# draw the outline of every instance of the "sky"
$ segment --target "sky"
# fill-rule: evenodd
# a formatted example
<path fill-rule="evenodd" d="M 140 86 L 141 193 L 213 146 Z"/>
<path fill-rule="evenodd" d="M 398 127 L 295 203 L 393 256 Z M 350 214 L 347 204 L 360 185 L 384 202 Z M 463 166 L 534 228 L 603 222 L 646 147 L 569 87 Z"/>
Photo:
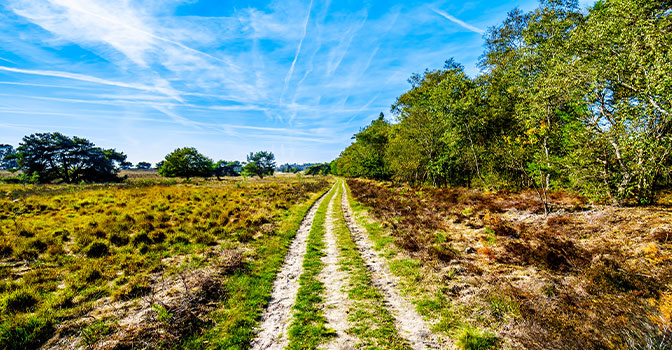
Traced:
<path fill-rule="evenodd" d="M 514 7 L 529 11 L 538 5 L 534 0 L 499 1 L 495 0 L 457 1 L 312 0 L 254 1 L 198 0 L 0 0 L 0 142 L 17 146 L 24 135 L 40 132 L 56 132 L 88 139 L 99 146 L 124 152 L 131 162 L 147 161 L 155 163 L 177 147 L 192 146 L 215 160 L 244 160 L 249 151 L 272 150 L 278 164 L 332 161 L 352 141 L 350 137 L 382 112 L 391 120 L 390 107 L 398 96 L 409 89 L 408 78 L 414 73 L 441 68 L 450 57 L 463 64 L 471 77 L 479 73 L 477 62 L 483 50 L 483 35 L 488 28 L 499 24 Z"/>

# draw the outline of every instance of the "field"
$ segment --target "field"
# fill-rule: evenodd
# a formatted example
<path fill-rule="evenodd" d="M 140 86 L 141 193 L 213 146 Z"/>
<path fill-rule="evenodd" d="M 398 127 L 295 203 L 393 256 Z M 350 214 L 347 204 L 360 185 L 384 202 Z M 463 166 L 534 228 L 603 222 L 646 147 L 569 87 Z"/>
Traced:
<path fill-rule="evenodd" d="M 249 343 L 252 333 L 251 328 L 266 302 L 275 273 L 284 256 L 287 245 L 312 201 L 327 188 L 327 181 L 295 178 L 277 178 L 271 181 L 236 180 L 178 183 L 174 181 L 144 180 L 111 185 L 45 186 L 4 185 L 0 186 L 0 279 L 1 306 L 0 349 L 54 348 L 129 348 L 150 344 L 154 347 L 196 347 L 207 342 L 225 348 Z"/>
<path fill-rule="evenodd" d="M 0 349 L 318 349 L 665 349 L 671 347 L 672 214 L 665 196 L 656 207 L 615 207 L 594 205 L 568 193 L 553 193 L 554 211 L 547 217 L 533 192 L 490 193 L 462 188 L 416 188 L 384 182 L 284 175 L 260 179 L 161 180 L 148 171 L 119 184 L 63 185 L 0 185 Z"/>
<path fill-rule="evenodd" d="M 417 188 L 359 180 L 348 180 L 354 198 L 367 207 L 377 220 L 369 223 L 369 232 L 385 254 L 392 257 L 389 263 L 394 273 L 402 278 L 402 288 L 414 301 L 423 314 L 434 321 L 434 330 L 450 335 L 464 348 L 470 339 L 482 339 L 484 343 L 503 348 L 554 349 L 666 349 L 671 347 L 672 273 L 672 209 L 667 205 L 644 207 L 604 207 L 586 204 L 582 199 L 563 193 L 554 193 L 555 212 L 545 218 L 542 206 L 533 193 L 484 193 L 477 190 Z"/>

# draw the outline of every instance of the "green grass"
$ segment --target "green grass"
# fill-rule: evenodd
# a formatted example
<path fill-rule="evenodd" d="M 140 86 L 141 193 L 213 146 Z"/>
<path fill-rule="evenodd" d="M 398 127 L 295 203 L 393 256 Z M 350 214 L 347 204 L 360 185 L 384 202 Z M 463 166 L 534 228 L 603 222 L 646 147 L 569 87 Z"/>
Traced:
<path fill-rule="evenodd" d="M 239 271 L 230 276 L 224 284 L 224 288 L 229 294 L 227 299 L 210 315 L 217 326 L 206 331 L 203 335 L 188 340 L 183 346 L 188 349 L 247 349 L 255 334 L 254 329 L 258 324 L 262 313 L 270 298 L 274 280 L 283 262 L 289 246 L 297 231 L 303 218 L 316 200 L 322 195 L 322 191 L 303 204 L 295 206 L 286 211 L 280 219 L 275 235 L 251 242 L 251 247 L 257 252 L 249 261 L 248 271 Z"/>
<path fill-rule="evenodd" d="M 465 326 L 459 331 L 456 344 L 460 349 L 467 350 L 486 350 L 495 348 L 499 343 L 497 336 L 492 332 L 468 326 Z"/>
<path fill-rule="evenodd" d="M 299 288 L 294 308 L 295 312 L 292 323 L 289 329 L 289 342 L 288 349 L 316 349 L 319 345 L 335 335 L 334 331 L 326 327 L 326 321 L 323 310 L 323 296 L 325 289 L 324 284 L 317 278 L 324 267 L 321 258 L 325 255 L 324 251 L 325 247 L 324 239 L 325 231 L 325 223 L 328 206 L 336 191 L 332 190 L 323 200 L 316 213 L 308 238 L 306 252 L 303 264 L 303 272 L 299 279 Z M 340 179 L 335 185 L 340 185 Z"/>
<path fill-rule="evenodd" d="M 289 245 L 304 215 L 315 200 L 325 191 L 329 181 L 288 177 L 249 181 L 206 181 L 183 183 L 148 180 L 121 184 L 71 185 L 0 185 L 0 258 L 14 266 L 0 268 L 0 349 L 37 348 L 52 336 L 59 325 L 76 322 L 99 306 L 101 298 L 110 297 L 116 302 L 127 302 L 145 307 L 144 297 L 151 293 L 156 276 L 171 278 L 181 261 L 191 261 L 191 269 L 206 268 L 217 261 L 217 253 L 225 249 L 234 249 L 244 255 L 242 267 L 221 277 L 224 292 L 205 303 L 197 315 L 207 321 L 204 327 L 191 329 L 169 344 L 156 344 L 164 348 L 248 348 L 260 315 L 269 298 L 273 281 Z M 84 333 L 73 336 L 83 342 L 97 342 L 110 335 L 96 330 L 86 341 Z M 122 331 L 117 327 L 108 331 Z"/>
<path fill-rule="evenodd" d="M 357 347 L 361 349 L 410 349 L 409 345 L 398 333 L 395 327 L 394 318 L 384 307 L 384 297 L 378 289 L 372 284 L 371 273 L 366 267 L 361 257 L 346 225 L 342 210 L 340 198 L 344 192 L 340 186 L 336 195 L 338 199 L 333 207 L 332 215 L 336 218 L 334 225 L 334 230 L 341 255 L 341 268 L 349 272 L 350 276 L 349 283 L 347 290 L 348 296 L 352 301 L 348 319 L 351 324 L 350 333 L 358 337 L 361 342 Z"/>
<path fill-rule="evenodd" d="M 355 201 L 346 183 L 346 193 L 355 221 L 367 231 L 369 237 L 373 243 L 373 247 L 382 256 L 387 258 L 388 266 L 393 275 L 399 278 L 400 291 L 414 303 L 417 311 L 427 320 L 432 320 L 431 330 L 448 338 L 456 339 L 458 330 L 464 325 L 463 313 L 467 311 L 455 306 L 447 299 L 437 277 L 424 270 L 422 262 L 416 259 L 404 256 L 395 244 L 394 238 L 388 235 L 381 223 L 370 219 L 368 215 L 370 209 Z M 437 245 L 445 240 L 445 232 L 439 232 L 435 238 Z"/>

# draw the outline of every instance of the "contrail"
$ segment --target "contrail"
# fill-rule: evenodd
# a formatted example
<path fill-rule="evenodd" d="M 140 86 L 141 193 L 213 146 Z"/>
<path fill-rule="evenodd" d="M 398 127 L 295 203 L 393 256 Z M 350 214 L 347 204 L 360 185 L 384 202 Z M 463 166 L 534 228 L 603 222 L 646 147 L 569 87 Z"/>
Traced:
<path fill-rule="evenodd" d="M 484 34 L 484 30 L 469 24 L 447 13 L 437 9 L 432 9 L 434 12 L 454 23 L 464 28 L 476 33 L 480 34 Z"/>
<path fill-rule="evenodd" d="M 108 80 L 87 75 L 59 71 L 39 70 L 30 70 L 8 67 L 4 66 L 0 66 L 0 71 L 5 71 L 25 74 L 63 78 L 106 85 L 133 89 L 161 93 L 181 101 L 178 93 L 170 89 L 136 84 L 132 84 Z"/>
<path fill-rule="evenodd" d="M 294 69 L 302 48 L 302 44 L 306 36 L 307 32 L 307 28 L 309 20 L 313 2 L 311 0 L 306 18 L 304 24 L 302 37 L 298 45 L 296 53 L 294 59 L 286 77 L 285 78 L 285 85 L 283 91 L 283 95 L 287 88 L 293 74 Z"/>

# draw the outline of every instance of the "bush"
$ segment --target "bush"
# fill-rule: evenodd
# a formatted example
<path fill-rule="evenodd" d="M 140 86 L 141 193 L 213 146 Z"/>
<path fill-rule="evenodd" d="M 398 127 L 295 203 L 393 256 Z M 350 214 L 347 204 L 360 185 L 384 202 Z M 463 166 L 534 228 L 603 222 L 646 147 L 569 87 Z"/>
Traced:
<path fill-rule="evenodd" d="M 86 256 L 90 258 L 97 258 L 105 256 L 109 254 L 109 249 L 108 245 L 105 241 L 99 240 L 92 242 L 87 248 L 85 252 Z"/>
<path fill-rule="evenodd" d="M 33 292 L 25 289 L 18 289 L 13 292 L 7 296 L 5 300 L 4 307 L 5 312 L 10 313 L 25 312 L 33 308 L 38 302 L 37 297 L 36 299 Z"/>
<path fill-rule="evenodd" d="M 483 350 L 495 348 L 499 342 L 498 338 L 494 333 L 469 326 L 464 326 L 459 334 L 456 345 L 461 349 L 468 350 Z"/>
<path fill-rule="evenodd" d="M 53 335 L 54 329 L 52 320 L 43 317 L 31 316 L 30 318 L 11 321 L 6 321 L 0 324 L 0 349 L 7 349 L 22 350 L 25 349 L 36 349 Z"/>
<path fill-rule="evenodd" d="M 125 233 L 118 232 L 114 232 L 109 235 L 109 240 L 113 245 L 118 246 L 123 246 L 129 243 L 130 239 L 129 235 Z"/>
<path fill-rule="evenodd" d="M 13 248 L 11 244 L 9 242 L 3 241 L 4 242 L 0 242 L 0 257 L 7 257 L 11 256 L 13 252 Z"/>
<path fill-rule="evenodd" d="M 149 245 L 153 243 L 152 239 L 150 238 L 148 234 L 144 232 L 140 232 L 133 237 L 132 242 L 134 246 L 138 246 L 142 244 Z"/>

